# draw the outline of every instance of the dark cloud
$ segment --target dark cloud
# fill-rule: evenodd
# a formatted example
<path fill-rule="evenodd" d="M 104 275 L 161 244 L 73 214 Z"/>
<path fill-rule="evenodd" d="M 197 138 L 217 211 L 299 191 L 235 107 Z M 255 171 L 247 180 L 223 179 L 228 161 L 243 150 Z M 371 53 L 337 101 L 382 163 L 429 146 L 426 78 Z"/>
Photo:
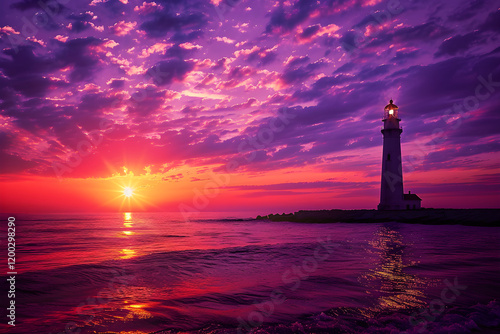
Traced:
<path fill-rule="evenodd" d="M 149 37 L 165 37 L 168 33 L 172 32 L 176 33 L 176 41 L 179 42 L 182 40 L 191 39 L 199 37 L 200 31 L 208 22 L 207 10 L 207 5 L 200 2 L 196 2 L 197 6 L 191 1 L 179 2 L 181 1 L 174 1 L 170 2 L 165 2 L 165 7 L 163 10 L 154 12 L 148 16 L 148 20 L 142 23 L 140 27 L 145 31 Z"/>
<path fill-rule="evenodd" d="M 94 37 L 87 37 L 83 38 L 78 38 L 70 40 L 62 44 L 56 55 L 56 61 L 61 68 L 71 65 L 73 67 L 69 77 L 71 82 L 79 82 L 92 77 L 96 69 L 100 59 L 104 55 L 100 55 L 95 52 L 91 52 L 92 47 L 100 46 L 103 42 L 102 40 Z"/>
<path fill-rule="evenodd" d="M 69 40 L 67 43 L 58 43 L 59 48 L 54 55 L 48 56 L 39 56 L 34 53 L 35 48 L 31 46 L 18 46 L 17 50 L 11 49 L 6 49 L 3 53 L 11 57 L 0 59 L 0 68 L 10 79 L 9 85 L 16 90 L 29 97 L 40 96 L 44 96 L 47 91 L 50 87 L 65 86 L 65 82 L 54 81 L 46 76 L 57 70 L 71 65 L 72 70 L 69 76 L 71 82 L 77 82 L 91 77 L 99 62 L 100 56 L 89 50 L 93 46 L 97 46 L 102 44 L 102 40 L 92 37 Z"/>
<path fill-rule="evenodd" d="M 58 15 L 62 10 L 66 9 L 66 7 L 60 3 L 56 1 L 52 0 L 21 0 L 23 1 L 16 2 L 10 5 L 10 7 L 18 10 L 25 11 L 31 9 L 41 10 L 45 9 L 50 12 L 54 15 Z"/>
<path fill-rule="evenodd" d="M 34 48 L 30 46 L 19 46 L 17 52 L 13 49 L 8 49 L 4 50 L 4 54 L 8 55 L 12 59 L 0 59 L 0 68 L 9 78 L 5 83 L 10 87 L 28 97 L 43 96 L 52 85 L 56 85 L 54 82 L 44 76 L 44 75 L 53 71 L 55 67 L 52 60 L 46 57 L 37 56 L 33 53 Z"/>
<path fill-rule="evenodd" d="M 184 59 L 188 57 L 196 52 L 196 49 L 187 49 L 180 46 L 180 45 L 177 44 L 173 46 L 166 50 L 165 55 L 166 57 L 171 58 L 175 58 Z"/>
<path fill-rule="evenodd" d="M 102 110 L 104 110 L 116 105 L 115 101 L 117 100 L 117 97 L 112 96 L 108 96 L 105 94 L 100 92 L 98 93 L 89 93 L 82 95 L 78 109 L 81 112 L 89 112 L 96 113 Z"/>
<path fill-rule="evenodd" d="M 34 13 L 25 17 L 23 21 L 24 29 L 26 29 L 26 37 L 33 34 L 32 32 L 37 33 L 39 29 L 54 31 L 60 28 L 62 26 L 58 22 L 63 14 L 68 12 L 68 8 L 64 5 L 54 0 L 24 0 L 13 3 L 8 7 L 24 12 L 34 11 Z"/>
<path fill-rule="evenodd" d="M 175 81 L 182 82 L 185 78 L 188 73 L 193 70 L 194 66 L 191 62 L 188 62 L 181 59 L 169 59 L 157 63 L 147 71 L 147 76 L 151 78 L 156 85 L 159 86 L 169 85 Z"/>
<path fill-rule="evenodd" d="M 417 58 L 417 57 L 419 53 L 418 51 L 412 51 L 408 52 L 402 51 L 397 51 L 395 55 L 395 56 L 390 60 L 399 64 L 404 64 L 409 60 Z"/>
<path fill-rule="evenodd" d="M 457 54 L 462 53 L 469 50 L 475 46 L 486 41 L 479 32 L 472 32 L 464 35 L 457 35 L 450 38 L 446 40 L 439 46 L 438 50 L 435 54 L 436 57 L 444 55 L 453 56 Z"/>
<path fill-rule="evenodd" d="M 411 45 L 411 43 L 418 43 L 422 46 L 427 45 L 430 41 L 438 39 L 448 35 L 453 31 L 449 28 L 441 25 L 435 22 L 431 21 L 420 25 L 404 27 L 394 30 L 389 30 L 378 33 L 370 40 L 366 40 L 361 36 L 352 32 L 345 35 L 341 38 L 349 46 L 353 46 L 357 48 L 364 46 L 368 48 L 373 47 L 389 46 L 393 43 Z"/>
<path fill-rule="evenodd" d="M 426 156 L 423 164 L 432 164 L 432 168 L 433 167 L 438 167 L 438 165 L 442 165 L 439 167 L 444 167 L 452 161 L 458 159 L 475 155 L 485 153 L 495 153 L 500 151 L 500 143 L 496 142 L 491 143 L 481 144 L 468 144 L 458 148 L 452 148 L 431 152 Z M 427 168 L 431 167 L 431 166 L 427 166 Z"/>
<path fill-rule="evenodd" d="M 338 186 L 347 186 L 347 182 L 343 184 L 339 182 L 323 181 L 318 181 L 314 182 L 301 182 L 287 183 L 283 183 L 264 185 L 246 185 L 231 187 L 232 188 L 247 190 L 283 190 L 306 189 L 331 188 Z"/>
<path fill-rule="evenodd" d="M 481 26 L 480 28 L 484 30 L 488 30 L 496 32 L 500 31 L 500 10 L 497 10 L 489 14 L 485 22 Z"/>
<path fill-rule="evenodd" d="M 360 70 L 360 71 L 356 77 L 356 79 L 361 80 L 369 80 L 379 76 L 384 75 L 388 73 L 391 67 L 392 66 L 386 65 L 382 65 L 375 67 L 367 66 Z"/>
<path fill-rule="evenodd" d="M 321 92 L 330 88 L 337 85 L 342 85 L 353 80 L 354 79 L 350 76 L 344 75 L 338 75 L 334 76 L 326 76 L 319 79 L 313 84 L 313 91 L 317 91 Z"/>
<path fill-rule="evenodd" d="M 23 75 L 14 77 L 10 81 L 10 86 L 27 97 L 43 97 L 51 86 L 55 83 L 51 81 L 51 80 L 40 76 L 34 75 Z"/>
<path fill-rule="evenodd" d="M 267 34 L 276 33 L 283 33 L 288 32 L 295 28 L 299 24 L 305 21 L 309 16 L 312 11 L 318 6 L 317 2 L 313 1 L 305 0 L 298 0 L 290 8 L 286 8 L 281 5 L 271 13 L 269 22 L 266 27 L 265 31 Z"/>
<path fill-rule="evenodd" d="M 116 89 L 123 88 L 125 84 L 126 80 L 120 79 L 112 79 L 110 83 L 109 82 L 109 87 L 112 88 Z"/>
<path fill-rule="evenodd" d="M 247 76 L 252 75 L 255 71 L 253 68 L 246 66 L 245 67 L 241 66 L 236 66 L 232 68 L 231 69 L 228 74 L 228 79 L 240 79 Z"/>
<path fill-rule="evenodd" d="M 268 64 L 274 61 L 277 57 L 277 52 L 262 47 L 258 47 L 253 51 L 243 58 L 249 62 L 258 62 L 258 66 L 263 66 Z"/>
<path fill-rule="evenodd" d="M 71 20 L 72 20 L 71 25 L 71 31 L 78 33 L 83 31 L 89 28 L 90 26 L 89 22 L 92 20 L 92 15 L 88 13 L 81 13 L 79 14 L 72 14 L 67 18 Z"/>
<path fill-rule="evenodd" d="M 132 94 L 129 105 L 127 109 L 128 114 L 133 118 L 138 120 L 142 120 L 149 115 L 156 113 L 161 111 L 161 107 L 164 101 L 165 92 L 159 92 L 151 90 L 145 90 L 143 89 Z"/>
<path fill-rule="evenodd" d="M 215 65 L 210 68 L 213 70 L 224 69 L 228 63 L 228 58 L 224 57 L 220 59 L 215 63 Z"/>
<path fill-rule="evenodd" d="M 187 114 L 197 114 L 199 112 L 204 110 L 204 107 L 200 106 L 185 106 L 181 111 L 182 113 Z"/>
<path fill-rule="evenodd" d="M 348 73 L 352 71 L 352 70 L 356 68 L 356 64 L 353 62 L 347 62 L 337 69 L 334 73 Z"/>
<path fill-rule="evenodd" d="M 298 67 L 293 65 L 300 63 L 296 61 L 295 62 L 291 61 L 285 69 L 281 77 L 284 82 L 288 84 L 291 84 L 303 82 L 311 77 L 321 68 L 326 66 L 326 64 L 320 61 L 303 66 Z"/>
<path fill-rule="evenodd" d="M 8 77 L 16 77 L 25 75 L 42 74 L 50 72 L 57 68 L 52 59 L 41 56 L 36 56 L 34 53 L 34 47 L 30 46 L 19 46 L 17 50 L 9 49 L 4 50 L 3 53 L 10 56 L 10 60 L 0 58 L 0 67 Z"/>
<path fill-rule="evenodd" d="M 308 63 L 310 59 L 308 56 L 298 56 L 300 57 L 295 57 L 289 61 L 288 61 L 286 65 L 291 68 L 292 67 L 306 63 Z"/>
<path fill-rule="evenodd" d="M 195 30 L 188 33 L 187 34 L 182 32 L 178 31 L 170 38 L 172 42 L 179 43 L 181 44 L 187 42 L 192 42 L 198 40 L 202 38 L 204 34 L 203 30 L 199 29 L 201 30 Z"/>
<path fill-rule="evenodd" d="M 36 166 L 36 162 L 25 160 L 18 156 L 7 153 L 7 151 L 13 143 L 13 138 L 8 134 L 4 132 L 0 132 L 0 174 L 18 173 L 25 171 L 25 170 Z"/>
<path fill-rule="evenodd" d="M 481 9 L 483 9 L 486 3 L 486 0 L 476 0 L 472 1 L 467 1 L 465 2 L 466 6 L 464 7 L 460 6 L 450 15 L 448 17 L 449 20 L 459 22 L 467 20 L 474 17 Z"/>
<path fill-rule="evenodd" d="M 301 34 L 299 34 L 299 38 L 301 39 L 305 39 L 309 38 L 318 32 L 321 27 L 319 24 L 318 24 L 307 27 L 303 30 Z"/>
<path fill-rule="evenodd" d="M 393 81 L 393 85 L 401 85 L 400 96 L 405 100 L 405 117 L 412 119 L 424 115 L 428 117 L 432 115 L 443 115 L 446 110 L 453 108 L 454 104 L 461 105 L 463 110 L 464 99 L 470 96 L 474 96 L 476 87 L 480 84 L 477 77 L 482 76 L 486 79 L 490 74 L 496 77 L 500 77 L 500 62 L 498 62 L 498 57 L 484 57 L 470 56 L 468 57 L 456 57 L 425 66 L 413 66 L 405 70 L 392 74 Z"/>
<path fill-rule="evenodd" d="M 118 0 L 105 0 L 102 5 L 107 9 L 109 13 L 116 16 L 120 16 L 130 8 L 130 6 Z"/>
<path fill-rule="evenodd" d="M 339 40 L 340 45 L 348 52 L 350 52 L 354 50 L 359 47 L 362 41 L 364 41 L 364 37 L 360 37 L 358 33 L 354 31 L 346 31 Z"/>

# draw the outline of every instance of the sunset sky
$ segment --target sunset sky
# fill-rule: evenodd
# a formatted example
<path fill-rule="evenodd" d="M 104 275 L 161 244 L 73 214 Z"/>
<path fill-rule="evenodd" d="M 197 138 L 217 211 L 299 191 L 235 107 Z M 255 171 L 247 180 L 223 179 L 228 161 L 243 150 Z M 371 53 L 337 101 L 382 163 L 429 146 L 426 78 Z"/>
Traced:
<path fill-rule="evenodd" d="M 391 97 L 400 108 L 405 189 L 422 197 L 422 207 L 478 208 L 500 206 L 500 12 L 497 1 L 446 1 L 348 0 L 342 1 L 158 0 L 151 2 L 124 0 L 1 1 L 0 8 L 0 212 L 76 212 L 132 210 L 175 211 L 179 210 L 220 211 L 288 212 L 303 209 L 374 209 L 379 201 L 383 109 Z"/>

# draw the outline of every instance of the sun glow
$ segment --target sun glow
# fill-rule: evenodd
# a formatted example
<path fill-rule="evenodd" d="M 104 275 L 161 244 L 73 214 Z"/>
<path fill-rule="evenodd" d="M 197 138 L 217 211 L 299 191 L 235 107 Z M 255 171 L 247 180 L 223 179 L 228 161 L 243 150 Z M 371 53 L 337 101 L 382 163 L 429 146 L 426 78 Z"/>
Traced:
<path fill-rule="evenodd" d="M 129 187 L 125 187 L 123 191 L 124 196 L 129 197 L 129 198 L 132 197 L 133 193 L 133 189 Z"/>

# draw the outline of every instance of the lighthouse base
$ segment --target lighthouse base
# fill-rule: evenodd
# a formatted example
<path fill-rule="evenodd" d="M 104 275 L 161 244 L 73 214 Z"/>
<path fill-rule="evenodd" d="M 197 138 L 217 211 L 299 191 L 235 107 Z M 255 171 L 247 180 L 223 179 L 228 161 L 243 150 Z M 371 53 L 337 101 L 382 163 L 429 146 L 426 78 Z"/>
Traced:
<path fill-rule="evenodd" d="M 379 204 L 377 207 L 378 210 L 405 210 L 406 208 L 403 203 L 399 204 L 395 204 L 397 205 L 391 204 L 393 205 Z"/>
<path fill-rule="evenodd" d="M 389 210 L 412 210 L 421 209 L 421 199 L 415 194 L 408 193 L 403 195 L 403 200 L 400 202 L 402 203 L 384 204 L 380 203 L 377 207 L 378 211 Z"/>

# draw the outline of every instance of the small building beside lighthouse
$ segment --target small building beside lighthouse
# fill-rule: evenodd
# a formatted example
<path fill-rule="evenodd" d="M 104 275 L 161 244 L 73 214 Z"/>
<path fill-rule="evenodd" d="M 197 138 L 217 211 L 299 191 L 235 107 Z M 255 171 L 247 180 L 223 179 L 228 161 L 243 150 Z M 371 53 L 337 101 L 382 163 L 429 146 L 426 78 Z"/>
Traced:
<path fill-rule="evenodd" d="M 378 210 L 396 210 L 421 209 L 421 199 L 415 194 L 404 194 L 403 187 L 401 145 L 400 141 L 402 130 L 399 124 L 400 121 L 398 108 L 391 99 L 389 103 L 384 109 L 384 115 L 383 120 L 384 124 L 381 131 L 383 135 L 383 145 L 382 166 L 381 181 L 380 202 L 378 206 Z"/>

